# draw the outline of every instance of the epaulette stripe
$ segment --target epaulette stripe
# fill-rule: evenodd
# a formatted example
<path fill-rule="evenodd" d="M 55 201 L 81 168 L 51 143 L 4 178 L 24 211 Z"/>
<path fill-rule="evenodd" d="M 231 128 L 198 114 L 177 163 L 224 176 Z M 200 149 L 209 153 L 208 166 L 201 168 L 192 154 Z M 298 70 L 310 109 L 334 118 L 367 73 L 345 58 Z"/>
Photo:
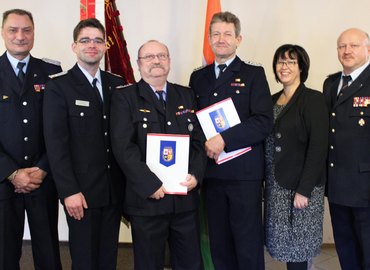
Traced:
<path fill-rule="evenodd" d="M 43 61 L 47 63 L 53 64 L 59 66 L 61 65 L 61 62 L 59 61 L 46 58 L 42 58 L 42 62 Z"/>

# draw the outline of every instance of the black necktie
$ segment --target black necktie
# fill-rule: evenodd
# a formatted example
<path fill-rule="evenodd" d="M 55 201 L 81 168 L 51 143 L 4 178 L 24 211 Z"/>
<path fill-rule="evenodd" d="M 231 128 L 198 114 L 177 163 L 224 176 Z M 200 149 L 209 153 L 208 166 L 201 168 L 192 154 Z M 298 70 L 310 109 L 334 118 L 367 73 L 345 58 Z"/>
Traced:
<path fill-rule="evenodd" d="M 351 81 L 351 79 L 352 79 L 350 75 L 346 76 L 342 76 L 342 85 L 338 95 L 337 98 L 338 100 L 343 94 L 343 93 L 349 85 L 349 81 Z"/>
<path fill-rule="evenodd" d="M 164 91 L 162 90 L 156 90 L 157 95 L 158 93 L 159 100 L 164 110 L 165 110 L 166 106 L 166 102 L 165 102 L 163 94 Z"/>
<path fill-rule="evenodd" d="M 218 78 L 219 78 L 226 68 L 228 66 L 225 64 L 220 64 L 216 67 L 218 67 L 220 71 L 219 72 Z"/>
<path fill-rule="evenodd" d="M 94 78 L 92 84 L 96 94 L 97 94 L 98 98 L 101 104 L 102 102 L 103 104 L 103 101 L 99 90 L 97 86 L 96 87 L 97 79 L 98 78 Z"/>
<path fill-rule="evenodd" d="M 25 74 L 23 70 L 23 67 L 27 64 L 23 62 L 18 62 L 17 67 L 19 70 L 18 75 L 17 75 L 21 88 L 23 85 L 23 83 L 25 78 Z"/>

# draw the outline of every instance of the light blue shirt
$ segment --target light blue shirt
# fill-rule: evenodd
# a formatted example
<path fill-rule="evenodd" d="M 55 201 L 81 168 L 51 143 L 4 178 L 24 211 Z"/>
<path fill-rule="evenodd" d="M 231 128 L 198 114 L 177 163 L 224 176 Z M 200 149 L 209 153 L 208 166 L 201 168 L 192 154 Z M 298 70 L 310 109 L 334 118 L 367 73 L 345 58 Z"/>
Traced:
<path fill-rule="evenodd" d="M 163 97 L 164 101 L 166 101 L 167 93 L 167 82 L 166 82 L 162 90 L 163 90 Z M 150 86 L 158 99 L 159 99 L 159 97 L 157 93 L 155 92 L 159 90 L 156 90 L 151 84 Z"/>
<path fill-rule="evenodd" d="M 220 73 L 220 68 L 219 70 L 218 65 L 221 64 L 215 61 L 214 64 L 214 68 L 216 77 L 217 79 Z M 226 68 L 224 69 L 225 71 L 228 67 L 236 57 L 235 55 L 234 57 L 226 61 L 224 64 L 226 64 Z"/>
<path fill-rule="evenodd" d="M 96 85 L 99 91 L 101 97 L 103 101 L 104 101 L 102 89 L 101 74 L 100 69 L 98 69 L 98 70 L 94 77 L 90 75 L 90 73 L 86 71 L 83 67 L 78 64 L 77 64 L 80 69 L 86 77 L 92 86 L 93 86 L 93 81 L 96 77 L 97 81 Z"/>
<path fill-rule="evenodd" d="M 21 60 L 19 60 L 15 58 L 7 51 L 7 57 L 17 77 L 19 70 L 17 66 L 19 61 L 20 62 L 26 63 L 23 68 L 23 72 L 26 73 L 30 58 L 30 55 Z"/>
<path fill-rule="evenodd" d="M 348 86 L 350 86 L 354 80 L 356 80 L 359 76 L 367 67 L 370 63 L 370 60 L 363 65 L 351 73 L 346 75 L 348 76 L 349 75 L 351 76 L 351 80 L 348 82 Z M 339 92 L 342 86 L 343 82 L 343 76 L 346 76 L 342 71 L 342 76 L 338 87 L 337 94 L 339 94 Z"/>

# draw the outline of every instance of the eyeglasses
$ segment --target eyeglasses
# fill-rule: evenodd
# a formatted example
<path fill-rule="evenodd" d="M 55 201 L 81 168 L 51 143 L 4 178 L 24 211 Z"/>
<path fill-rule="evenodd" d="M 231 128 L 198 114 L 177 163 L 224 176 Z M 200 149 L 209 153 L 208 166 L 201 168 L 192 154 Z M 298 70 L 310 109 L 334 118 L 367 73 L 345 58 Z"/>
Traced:
<path fill-rule="evenodd" d="M 288 60 L 286 61 L 279 61 L 275 64 L 278 66 L 283 67 L 285 65 L 289 68 L 291 68 L 298 63 L 297 62 L 296 60 Z"/>
<path fill-rule="evenodd" d="M 105 43 L 105 41 L 101 38 L 92 38 L 94 39 L 86 38 L 81 38 L 80 40 L 76 41 L 77 43 L 86 44 L 90 44 L 92 42 L 95 44 L 100 45 Z"/>
<path fill-rule="evenodd" d="M 163 61 L 167 60 L 169 57 L 169 55 L 164 53 L 161 53 L 157 54 L 150 54 L 140 57 L 137 58 L 145 61 L 148 62 L 152 61 L 156 58 L 158 58 L 158 60 Z"/>
<path fill-rule="evenodd" d="M 342 44 L 340 45 L 336 48 L 340 51 L 344 51 L 343 50 L 347 49 L 347 47 L 351 48 L 353 50 L 359 49 L 358 48 L 362 45 L 358 44 Z"/>

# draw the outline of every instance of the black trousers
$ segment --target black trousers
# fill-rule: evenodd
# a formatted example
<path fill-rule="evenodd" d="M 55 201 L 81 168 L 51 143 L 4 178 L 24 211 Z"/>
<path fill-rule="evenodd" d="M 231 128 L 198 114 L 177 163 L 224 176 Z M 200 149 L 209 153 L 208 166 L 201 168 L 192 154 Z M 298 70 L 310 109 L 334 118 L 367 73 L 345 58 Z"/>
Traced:
<path fill-rule="evenodd" d="M 209 235 L 212 260 L 216 269 L 219 270 L 239 269 L 258 270 L 264 269 L 263 231 L 262 222 L 262 188 L 261 181 L 247 181 L 211 179 L 207 178 L 205 188 Z"/>
<path fill-rule="evenodd" d="M 164 266 L 165 250 L 166 241 L 168 241 L 170 250 L 171 262 L 171 266 L 173 270 L 201 270 L 202 266 L 200 250 L 199 233 L 199 228 L 198 215 L 196 211 L 192 211 L 183 213 L 154 216 L 130 216 L 132 228 L 132 233 L 134 252 L 134 258 L 135 270 L 163 270 Z"/>
<path fill-rule="evenodd" d="M 370 270 L 370 207 L 349 207 L 332 203 L 329 203 L 332 224 L 335 244 L 342 270 Z"/>
<path fill-rule="evenodd" d="M 69 244 L 72 262 L 72 270 L 116 270 L 119 234 L 119 233 L 122 210 L 121 204 L 117 204 L 99 208 L 84 209 L 84 216 L 81 220 L 77 220 L 69 216 L 67 211 L 65 209 L 69 231 Z"/>
<path fill-rule="evenodd" d="M 58 233 L 58 199 L 55 191 L 33 193 L 27 194 L 15 194 L 14 197 L 4 200 L 0 200 L 0 269 L 13 270 L 20 270 L 19 262 L 21 255 L 25 217 L 25 212 L 27 215 L 31 238 L 33 259 L 35 270 L 58 270 L 62 269 L 60 259 Z"/>

